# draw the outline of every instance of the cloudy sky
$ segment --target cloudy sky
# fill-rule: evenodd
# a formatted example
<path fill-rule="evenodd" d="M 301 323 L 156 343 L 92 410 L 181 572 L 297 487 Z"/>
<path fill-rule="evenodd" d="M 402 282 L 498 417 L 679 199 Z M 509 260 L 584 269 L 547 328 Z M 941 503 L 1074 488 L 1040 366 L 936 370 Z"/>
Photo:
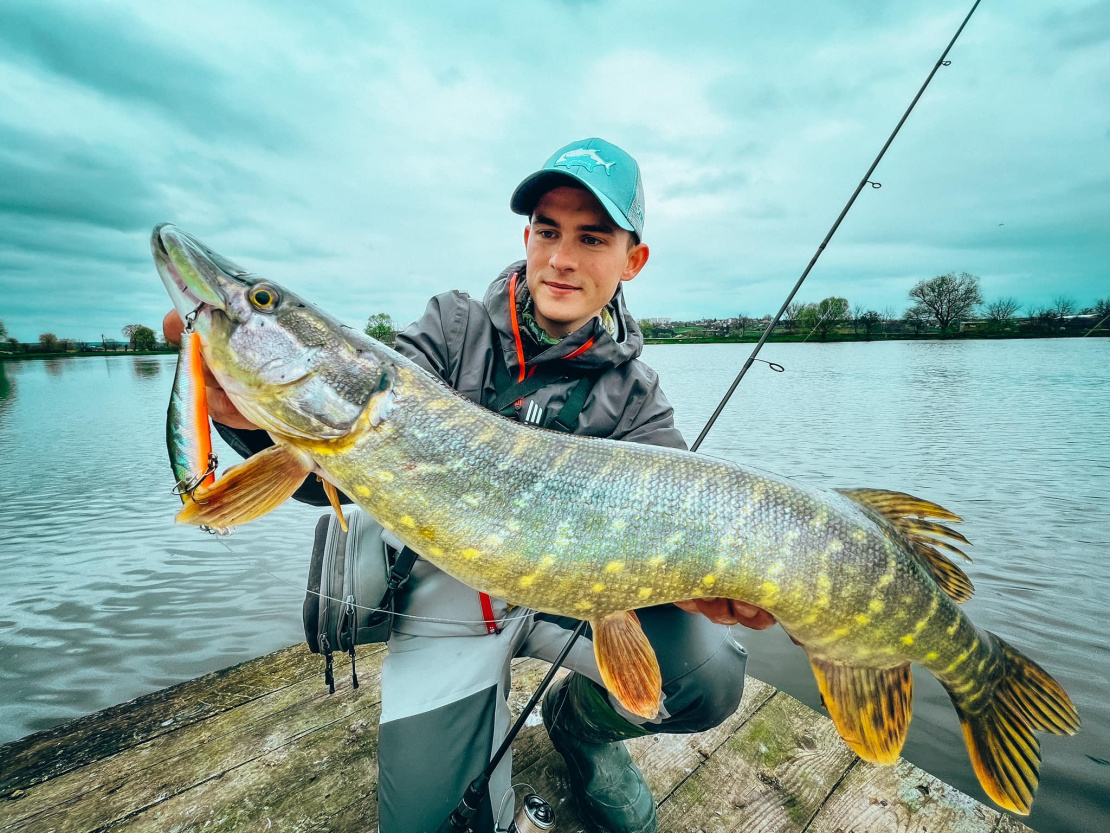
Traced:
<path fill-rule="evenodd" d="M 761 314 L 775 310 L 967 11 L 969 0 L 800 0 L 686 3 L 586 2 L 238 2 L 143 3 L 138 0 L 4 0 L 0 5 L 0 316 L 13 336 L 31 342 L 44 330 L 83 340 L 116 336 L 125 323 L 157 325 L 168 304 L 149 257 L 148 232 L 157 222 L 172 221 L 239 263 L 295 289 L 355 324 L 381 310 L 403 323 L 418 317 L 429 295 L 457 287 L 481 296 L 490 278 L 522 253 L 523 221 L 506 207 L 512 188 L 558 146 L 597 134 L 628 149 L 643 166 L 650 264 L 627 289 L 636 315 L 680 318 Z M 985 0 L 875 175 L 884 188 L 865 191 L 800 295 L 806 301 L 836 293 L 873 308 L 904 309 L 913 282 L 951 270 L 979 274 L 987 299 L 1013 294 L 1028 308 L 1066 293 L 1084 306 L 1110 294 L 1110 0 L 1053 3 Z"/>

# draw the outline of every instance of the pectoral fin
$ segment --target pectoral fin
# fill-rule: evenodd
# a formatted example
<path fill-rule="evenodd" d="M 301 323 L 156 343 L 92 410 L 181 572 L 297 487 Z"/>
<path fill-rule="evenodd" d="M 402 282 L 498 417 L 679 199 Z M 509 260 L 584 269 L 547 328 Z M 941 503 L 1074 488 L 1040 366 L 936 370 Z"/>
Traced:
<path fill-rule="evenodd" d="M 324 491 L 336 515 L 343 532 L 348 532 L 348 527 L 340 504 L 338 491 L 335 486 L 323 478 L 319 478 L 323 486 Z"/>
<path fill-rule="evenodd" d="M 637 615 L 631 611 L 621 611 L 591 622 L 595 655 L 604 684 L 628 711 L 650 720 L 657 716 L 661 697 L 661 673 L 655 653 L 641 627 Z"/>
<path fill-rule="evenodd" d="M 177 522 L 214 527 L 230 527 L 255 519 L 275 509 L 293 494 L 313 468 L 312 460 L 302 453 L 281 445 L 275 445 L 256 454 L 230 469 L 212 487 L 199 487 L 177 516 Z"/>
<path fill-rule="evenodd" d="M 860 668 L 836 664 L 811 658 L 811 663 L 821 695 L 839 734 L 853 751 L 869 762 L 888 765 L 897 761 L 905 739 L 912 713 L 912 678 L 909 664 L 889 669 Z"/>

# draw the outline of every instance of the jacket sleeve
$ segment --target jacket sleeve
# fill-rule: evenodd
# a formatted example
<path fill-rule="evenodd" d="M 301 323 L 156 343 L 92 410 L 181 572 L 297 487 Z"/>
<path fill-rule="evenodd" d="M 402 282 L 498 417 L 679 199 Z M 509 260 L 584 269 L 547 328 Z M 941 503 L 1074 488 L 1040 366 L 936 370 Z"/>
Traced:
<path fill-rule="evenodd" d="M 642 443 L 686 450 L 687 446 L 681 434 L 675 426 L 673 408 L 662 391 L 657 374 L 645 365 L 639 364 L 642 371 L 633 382 L 628 401 L 630 405 L 625 409 L 617 428 L 611 438 L 625 441 Z"/>
<path fill-rule="evenodd" d="M 397 335 L 395 350 L 446 381 L 450 381 L 450 375 L 458 358 L 450 355 L 448 344 L 458 344 L 457 333 L 465 325 L 467 298 L 462 292 L 448 292 L 431 299 L 422 318 Z M 217 433 L 241 456 L 245 458 L 274 445 L 269 435 L 265 430 L 236 429 L 214 422 Z M 329 506 L 322 484 L 314 475 L 310 475 L 293 495 L 294 499 L 314 506 Z M 347 505 L 353 501 L 340 492 L 340 502 Z"/>
<path fill-rule="evenodd" d="M 469 301 L 467 294 L 455 291 L 438 295 L 430 299 L 423 316 L 396 336 L 395 350 L 450 384 L 458 362 L 457 350 L 463 339 L 462 334 L 466 325 Z M 455 345 L 456 350 L 454 355 L 449 345 Z"/>

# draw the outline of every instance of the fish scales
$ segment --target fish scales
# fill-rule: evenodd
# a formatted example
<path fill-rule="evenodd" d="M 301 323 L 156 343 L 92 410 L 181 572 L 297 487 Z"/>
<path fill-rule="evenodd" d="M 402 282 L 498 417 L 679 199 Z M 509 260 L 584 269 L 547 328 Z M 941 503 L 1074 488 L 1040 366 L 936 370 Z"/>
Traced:
<path fill-rule="evenodd" d="M 681 451 L 545 431 L 500 417 L 465 400 L 408 359 L 343 325 L 275 284 L 249 275 L 175 228 L 159 227 L 151 238 L 158 270 L 180 310 L 196 310 L 195 327 L 203 337 L 204 358 L 242 414 L 268 431 L 277 444 L 234 468 L 182 510 L 178 520 L 191 523 L 241 522 L 264 514 L 292 494 L 308 472 L 320 474 L 421 555 L 474 588 L 536 610 L 590 619 L 601 677 L 626 707 L 649 718 L 658 711 L 659 667 L 631 609 L 706 596 L 736 599 L 763 607 L 804 647 L 836 729 L 852 749 L 871 762 L 896 762 L 912 712 L 911 662 L 926 667 L 945 685 L 959 716 L 972 764 L 990 798 L 1016 813 L 1030 811 L 1040 760 L 1035 730 L 1074 734 L 1080 721 L 1066 691 L 1041 668 L 997 636 L 976 627 L 956 603 L 970 597 L 971 582 L 940 550 L 961 553 L 949 540 L 965 541 L 959 533 L 931 519 L 959 521 L 950 511 L 907 494 L 879 490 L 824 491 L 761 471 Z"/>

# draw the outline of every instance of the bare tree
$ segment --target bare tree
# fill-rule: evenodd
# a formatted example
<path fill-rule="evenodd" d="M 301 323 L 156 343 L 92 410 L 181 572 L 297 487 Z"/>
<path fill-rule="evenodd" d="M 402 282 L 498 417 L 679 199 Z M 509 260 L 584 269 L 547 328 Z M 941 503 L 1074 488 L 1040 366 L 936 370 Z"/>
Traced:
<path fill-rule="evenodd" d="M 886 305 L 880 312 L 882 320 L 881 326 L 884 332 L 886 332 L 891 324 L 895 323 L 898 317 L 895 307 L 892 305 Z"/>
<path fill-rule="evenodd" d="M 879 312 L 872 310 L 868 310 L 862 314 L 859 318 L 860 325 L 864 328 L 867 339 L 869 340 L 873 332 L 881 326 L 882 322 L 882 318 Z"/>
<path fill-rule="evenodd" d="M 1093 308 L 1094 314 L 1101 316 L 1110 315 L 1110 297 L 1097 300 Z"/>
<path fill-rule="evenodd" d="M 1062 324 L 1067 319 L 1073 316 L 1076 310 L 1076 303 L 1074 299 L 1068 296 L 1058 295 L 1053 300 L 1051 310 L 1055 318 Z"/>
<path fill-rule="evenodd" d="M 784 313 L 783 320 L 789 330 L 792 332 L 796 331 L 798 323 L 798 318 L 805 306 L 802 302 L 792 301 L 787 307 Z"/>
<path fill-rule="evenodd" d="M 0 340 L 5 340 L 8 335 L 6 328 L 2 320 L 0 320 Z"/>
<path fill-rule="evenodd" d="M 920 335 L 921 331 L 931 323 L 933 319 L 932 315 L 929 309 L 921 304 L 916 304 L 905 311 L 902 320 L 913 329 L 915 335 Z"/>
<path fill-rule="evenodd" d="M 1016 313 L 1022 306 L 1015 298 L 1007 296 L 998 299 L 986 305 L 985 310 L 988 319 L 995 325 L 1000 326 L 1007 323 L 1013 319 Z"/>
<path fill-rule="evenodd" d="M 928 309 L 940 328 L 942 337 L 946 332 L 953 321 L 958 322 L 970 315 L 976 307 L 983 302 L 978 277 L 965 272 L 955 275 L 950 273 L 928 280 L 919 281 L 909 292 L 910 298 Z"/>
<path fill-rule="evenodd" d="M 122 335 L 127 338 L 130 349 L 135 350 L 135 333 L 144 325 L 136 324 L 130 324 L 123 327 L 121 330 Z"/>
<path fill-rule="evenodd" d="M 38 339 L 41 347 L 44 352 L 57 352 L 59 345 L 59 338 L 53 333 L 41 333 Z"/>
<path fill-rule="evenodd" d="M 848 318 L 853 330 L 853 334 L 857 334 L 862 321 L 861 320 L 867 308 L 861 303 L 857 303 L 852 305 L 848 314 Z"/>

